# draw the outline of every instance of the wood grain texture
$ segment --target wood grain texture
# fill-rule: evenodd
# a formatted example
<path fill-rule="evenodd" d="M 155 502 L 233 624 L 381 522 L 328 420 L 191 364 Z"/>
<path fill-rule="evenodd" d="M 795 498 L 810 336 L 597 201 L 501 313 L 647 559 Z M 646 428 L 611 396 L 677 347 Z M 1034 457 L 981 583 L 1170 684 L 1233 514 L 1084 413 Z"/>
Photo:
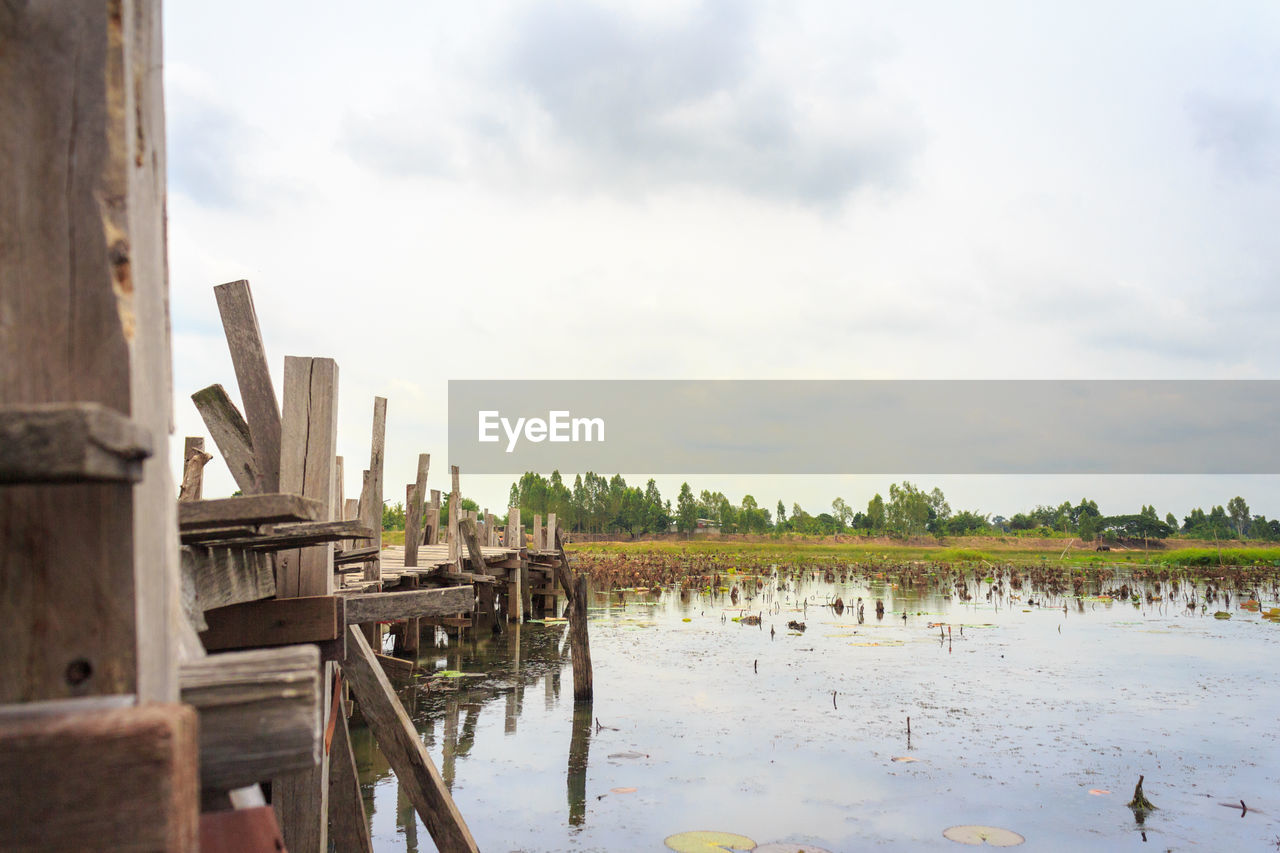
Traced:
<path fill-rule="evenodd" d="M 164 145 L 158 3 L 126 1 L 70 8 L 62 4 L 10 3 L 0 13 L 0 292 L 0 398 L 6 405 L 95 402 L 128 417 L 151 436 L 152 457 L 138 486 L 85 484 L 0 490 L 0 697 L 0 702 L 58 698 L 85 693 L 135 692 L 154 699 L 176 698 L 175 655 L 170 638 L 179 614 L 173 477 L 168 468 L 168 437 L 172 412 L 164 237 Z M 76 535 L 64 535 L 67 517 L 77 519 Z M 69 664 L 88 677 L 67 679 Z"/>
<path fill-rule="evenodd" d="M 479 851 L 476 843 L 417 732 L 358 626 L 347 627 L 347 653 L 343 668 L 364 716 L 401 786 L 426 826 L 439 851 L 446 853 L 461 851 Z"/>
<path fill-rule="evenodd" d="M 461 545 L 458 525 L 461 515 L 461 509 L 460 474 L 458 466 L 451 466 L 451 491 L 449 496 L 447 541 L 448 547 L 448 560 L 457 567 L 461 569 Z"/>
<path fill-rule="evenodd" d="M 384 495 L 383 484 L 387 399 L 382 397 L 375 397 L 374 402 L 370 462 L 360 501 L 361 520 L 369 527 L 376 530 L 376 538 L 374 544 L 381 547 L 382 516 Z M 366 566 L 365 580 L 379 580 L 379 566 L 375 560 Z"/>
<path fill-rule="evenodd" d="M 562 539 L 558 535 L 553 544 L 560 558 L 555 564 L 555 575 L 568 600 L 569 617 L 569 642 L 572 660 L 575 701 L 590 701 L 593 697 L 593 673 L 590 653 L 588 629 L 588 578 L 586 574 L 573 575 Z"/>
<path fill-rule="evenodd" d="M 0 779 L 4 779 L 4 796 L 0 798 L 0 849 L 7 851 L 92 850 L 147 851 L 196 851 L 199 810 L 196 711 L 186 705 L 150 703 L 108 710 L 55 712 L 13 720 L 0 716 Z"/>
<path fill-rule="evenodd" d="M 278 648 L 221 653 L 181 665 L 179 676 L 182 701 L 197 709 L 199 716 L 200 779 L 202 788 L 224 791 L 270 779 L 275 775 L 314 766 L 321 758 L 321 686 L 319 682 L 319 653 L 315 645 L 297 645 Z"/>
<path fill-rule="evenodd" d="M 197 436 L 186 436 L 184 443 L 184 462 L 182 483 L 179 492 L 179 501 L 199 500 L 203 498 L 203 473 L 205 465 L 214 457 L 204 451 L 204 438 Z"/>
<path fill-rule="evenodd" d="M 286 848 L 279 828 L 274 811 L 269 805 L 220 811 L 206 812 L 200 816 L 199 836 L 201 853 L 278 853 Z"/>
<path fill-rule="evenodd" d="M 273 597 L 276 593 L 274 572 L 271 560 L 267 554 L 235 548 L 217 547 L 183 546 L 181 553 L 184 574 L 191 576 L 196 606 L 202 611 Z"/>
<path fill-rule="evenodd" d="M 95 403 L 0 406 L 0 484 L 100 482 L 135 483 L 142 479 L 144 459 L 151 455 L 152 441 L 147 431 L 116 411 Z"/>
<path fill-rule="evenodd" d="M 264 492 L 261 486 L 262 478 L 254 451 L 247 422 L 220 384 L 214 384 L 192 394 L 191 398 L 202 418 L 237 485 L 244 495 L 256 495 Z"/>
<path fill-rule="evenodd" d="M 317 521 L 274 525 L 267 531 L 244 536 L 225 539 L 219 543 L 226 547 L 234 547 L 265 551 L 278 550 L 320 544 L 359 540 L 373 540 L 375 533 L 357 521 Z"/>
<path fill-rule="evenodd" d="M 199 635 L 207 651 L 325 642 L 340 638 L 345 621 L 342 596 L 315 596 L 298 598 L 275 599 L 232 605 L 205 611 L 205 618 L 210 628 Z"/>
<path fill-rule="evenodd" d="M 281 464 L 280 469 L 281 489 L 320 502 L 322 509 L 315 521 L 331 521 L 334 515 L 333 506 L 337 418 L 338 368 L 333 359 L 287 357 L 285 361 Z M 277 554 L 277 588 L 279 596 L 326 595 L 333 590 L 333 544 L 323 544 Z"/>
<path fill-rule="evenodd" d="M 424 545 L 440 545 L 440 527 L 439 518 L 442 498 L 440 490 L 432 489 L 430 503 L 426 513 L 426 521 L 427 529 L 424 536 Z"/>
<path fill-rule="evenodd" d="M 238 384 L 259 475 L 258 493 L 280 492 L 281 436 L 282 425 L 279 405 L 268 367 L 265 350 L 248 280 L 240 280 L 215 286 L 214 291 Z"/>
<path fill-rule="evenodd" d="M 393 621 L 414 617 L 428 617 L 471 613 L 475 606 L 475 591 L 470 585 L 442 588 L 380 593 L 354 594 L 345 596 L 345 608 L 347 625 L 375 621 Z"/>
<path fill-rule="evenodd" d="M 419 454 L 415 484 L 407 494 L 405 538 L 405 566 L 416 566 L 419 546 L 422 542 L 422 524 L 427 488 L 427 482 L 430 460 L 430 454 Z"/>
<path fill-rule="evenodd" d="M 255 525 L 291 522 L 324 521 L 325 506 L 322 502 L 293 494 L 270 494 L 266 495 L 249 495 L 209 500 L 185 502 L 179 506 L 179 524 L 185 530 L 238 525 Z"/>

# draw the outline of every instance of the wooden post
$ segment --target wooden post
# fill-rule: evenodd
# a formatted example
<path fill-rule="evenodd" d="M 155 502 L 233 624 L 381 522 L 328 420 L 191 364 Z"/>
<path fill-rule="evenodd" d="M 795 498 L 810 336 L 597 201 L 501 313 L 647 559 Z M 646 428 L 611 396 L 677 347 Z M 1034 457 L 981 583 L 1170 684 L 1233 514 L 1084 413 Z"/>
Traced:
<path fill-rule="evenodd" d="M 369 475 L 361 495 L 361 513 L 360 520 L 375 531 L 375 540 L 367 544 L 382 549 L 383 487 L 383 460 L 385 444 L 385 432 L 387 400 L 382 397 L 375 397 L 373 419 Z M 366 565 L 364 576 L 366 580 L 380 580 L 380 560 L 375 559 Z"/>
<path fill-rule="evenodd" d="M 431 499 L 426 518 L 427 532 L 424 544 L 433 545 L 439 544 L 439 516 L 441 504 L 441 491 L 434 489 L 430 491 Z"/>
<path fill-rule="evenodd" d="M 407 488 L 406 506 L 405 554 L 404 563 L 406 567 L 418 567 L 418 555 L 421 538 L 421 526 L 430 458 L 429 454 L 420 454 L 415 484 Z M 411 617 L 406 621 L 403 645 L 406 651 L 415 653 L 419 650 L 420 622 L 419 617 Z"/>
<path fill-rule="evenodd" d="M 258 493 L 275 493 L 280 491 L 282 420 L 275 392 L 268 368 L 264 347 L 248 281 L 240 280 L 213 287 L 235 372 L 259 475 Z"/>
<path fill-rule="evenodd" d="M 279 474 L 281 490 L 317 500 L 324 506 L 325 520 L 332 520 L 337 417 L 338 369 L 333 359 L 286 357 Z M 324 853 L 327 849 L 328 761 L 321 760 L 315 767 L 275 778 L 272 787 L 273 802 L 290 853 Z M 333 590 L 333 544 L 329 543 L 277 554 L 277 597 L 282 598 L 331 595 Z M 321 665 L 323 693 L 322 709 L 329 709 L 332 686 L 332 664 Z"/>
<path fill-rule="evenodd" d="M 449 497 L 448 526 L 448 560 L 456 567 L 461 568 L 461 550 L 458 523 L 460 518 L 461 506 L 460 479 L 458 466 L 451 466 L 452 490 Z"/>
<path fill-rule="evenodd" d="M 333 359 L 287 357 L 285 364 L 284 406 L 279 473 L 281 491 L 317 500 L 326 508 L 322 521 L 333 520 L 334 468 L 337 420 L 338 368 Z M 290 597 L 331 594 L 333 589 L 332 572 L 332 543 L 289 552 L 281 552 L 277 559 L 277 597 Z"/>
<path fill-rule="evenodd" d="M 418 552 L 422 537 L 422 523 L 430 458 L 430 454 L 420 454 L 418 461 L 417 477 L 413 489 L 407 492 L 405 540 L 405 567 L 414 567 L 418 566 Z"/>
<path fill-rule="evenodd" d="M 508 512 L 508 520 L 505 532 L 504 547 L 523 550 L 524 548 L 523 530 L 520 517 L 520 508 L 516 506 L 511 506 Z"/>
<path fill-rule="evenodd" d="M 590 701 L 593 697 L 593 682 L 588 633 L 588 579 L 586 574 L 580 574 L 575 578 L 570 570 L 568 557 L 558 536 L 554 544 L 559 557 L 554 569 L 556 577 L 565 593 L 569 609 L 569 642 L 571 651 L 574 682 L 574 696 L 576 701 Z"/>
<path fill-rule="evenodd" d="M 184 449 L 184 468 L 183 479 L 179 494 L 179 501 L 202 500 L 203 468 L 213 457 L 204 451 L 204 438 L 188 436 L 185 440 Z"/>
<path fill-rule="evenodd" d="M 542 529 L 542 516 L 539 514 L 535 514 L 534 517 L 532 533 L 532 546 L 531 550 L 535 552 L 539 552 L 543 550 Z"/>
<path fill-rule="evenodd" d="M 195 392 L 191 397 L 235 481 L 244 495 L 261 494 L 261 477 L 251 441 L 248 426 L 240 412 L 219 383 Z"/>
<path fill-rule="evenodd" d="M 478 850 L 476 843 L 414 727 L 362 633 L 352 625 L 348 630 L 347 651 L 343 666 L 364 716 L 404 791 L 418 812 L 441 853 Z"/>
<path fill-rule="evenodd" d="M 169 438 L 173 407 L 165 232 L 165 162 L 160 3 L 145 0 L 95 4 L 8 3 L 0 13 L 0 304 L 0 401 L 4 405 L 94 402 L 125 416 L 150 435 L 152 456 L 142 464 L 142 481 L 0 488 L 0 704 L 121 692 L 167 703 L 177 700 L 178 640 L 186 626 L 179 601 L 176 486 L 170 469 Z"/>
<path fill-rule="evenodd" d="M 548 513 L 547 518 L 545 537 L 545 550 L 554 551 L 558 548 L 557 532 L 556 513 Z"/>

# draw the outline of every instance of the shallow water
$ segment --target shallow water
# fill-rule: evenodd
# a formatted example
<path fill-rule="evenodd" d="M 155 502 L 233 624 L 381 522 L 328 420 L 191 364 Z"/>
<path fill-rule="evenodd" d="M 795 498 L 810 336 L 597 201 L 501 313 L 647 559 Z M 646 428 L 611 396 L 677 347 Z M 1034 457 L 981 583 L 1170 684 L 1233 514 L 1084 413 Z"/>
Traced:
<path fill-rule="evenodd" d="M 575 711 L 562 622 L 511 627 L 501 636 L 423 652 L 426 669 L 484 673 L 483 677 L 419 679 L 401 694 L 482 850 L 665 850 L 664 838 L 688 830 L 717 830 L 814 851 L 965 849 L 941 834 L 957 823 L 1001 826 L 1027 837 L 1021 850 L 1273 850 L 1280 835 L 1280 687 L 1274 674 L 1280 627 L 1236 605 L 1187 609 L 1187 589 L 1137 585 L 1159 597 L 1149 603 L 1000 591 L 974 580 L 969 603 L 935 587 L 898 590 L 888 581 L 823 582 L 807 572 L 803 579 L 755 578 L 724 577 L 747 591 L 736 606 L 724 592 L 597 593 L 590 631 L 596 701 Z M 352 731 L 376 851 L 435 849 L 364 729 Z M 1140 773 L 1156 810 L 1140 823 L 1126 806 Z M 732 621 L 742 614 L 763 614 L 760 627 Z M 840 615 L 825 604 L 838 596 L 849 606 Z M 803 634 L 787 630 L 790 620 L 806 622 Z M 882 620 L 874 614 L 877 597 L 886 605 Z M 1215 609 L 1230 610 L 1232 619 L 1214 619 Z"/>

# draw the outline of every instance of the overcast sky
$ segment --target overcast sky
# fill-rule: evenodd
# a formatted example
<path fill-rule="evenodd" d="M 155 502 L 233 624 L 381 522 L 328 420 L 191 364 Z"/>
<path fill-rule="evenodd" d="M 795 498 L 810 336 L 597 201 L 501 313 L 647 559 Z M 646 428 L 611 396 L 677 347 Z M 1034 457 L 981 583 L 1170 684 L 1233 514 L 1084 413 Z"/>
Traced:
<path fill-rule="evenodd" d="M 346 494 L 356 495 L 368 452 L 373 395 L 388 396 L 387 498 L 401 500 L 418 452 L 433 452 L 432 486 L 446 484 L 446 381 L 451 378 L 1265 378 L 1279 377 L 1280 239 L 1280 4 L 1259 3 L 774 3 L 646 1 L 634 3 L 169 3 L 165 10 L 170 266 L 178 437 L 206 433 L 188 395 L 216 381 L 238 397 L 211 286 L 249 278 L 278 388 L 285 355 L 332 356 L 340 365 L 339 451 L 347 458 Z M 1244 494 L 1255 510 L 1280 515 L 1277 478 L 1080 480 L 912 477 L 947 490 L 953 506 L 1003 514 L 1088 494 L 1113 513 L 1153 501 L 1162 515 Z M 822 512 L 837 494 L 859 507 L 888 479 L 698 479 L 692 484 Z M 510 478 L 465 478 L 462 490 L 493 510 L 505 505 Z M 235 486 L 220 460 L 207 468 L 207 495 L 228 494 Z M 679 481 L 659 480 L 670 498 Z"/>

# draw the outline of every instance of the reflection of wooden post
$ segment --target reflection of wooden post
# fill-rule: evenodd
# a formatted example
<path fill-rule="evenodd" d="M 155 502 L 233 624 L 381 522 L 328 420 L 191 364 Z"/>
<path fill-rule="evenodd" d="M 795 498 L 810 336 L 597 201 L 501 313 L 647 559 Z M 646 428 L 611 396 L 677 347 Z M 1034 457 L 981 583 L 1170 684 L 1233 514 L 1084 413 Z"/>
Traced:
<path fill-rule="evenodd" d="M 566 780 L 567 796 L 570 825 L 581 826 L 585 821 L 586 789 L 586 772 L 588 764 L 592 717 L 592 705 L 588 702 L 579 702 L 574 705 Z"/>

